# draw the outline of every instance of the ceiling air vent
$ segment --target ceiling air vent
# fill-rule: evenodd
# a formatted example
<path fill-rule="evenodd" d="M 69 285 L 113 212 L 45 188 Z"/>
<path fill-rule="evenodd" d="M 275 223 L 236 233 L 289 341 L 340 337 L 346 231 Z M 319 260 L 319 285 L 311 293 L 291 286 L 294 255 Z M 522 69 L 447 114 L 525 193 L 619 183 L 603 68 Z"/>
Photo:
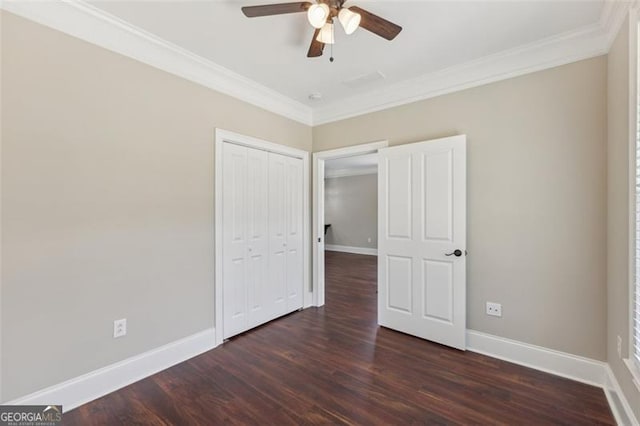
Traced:
<path fill-rule="evenodd" d="M 352 89 L 357 89 L 363 87 L 368 86 L 378 81 L 387 78 L 381 71 L 376 71 L 371 73 L 361 75 L 351 79 L 342 81 L 342 84 Z"/>

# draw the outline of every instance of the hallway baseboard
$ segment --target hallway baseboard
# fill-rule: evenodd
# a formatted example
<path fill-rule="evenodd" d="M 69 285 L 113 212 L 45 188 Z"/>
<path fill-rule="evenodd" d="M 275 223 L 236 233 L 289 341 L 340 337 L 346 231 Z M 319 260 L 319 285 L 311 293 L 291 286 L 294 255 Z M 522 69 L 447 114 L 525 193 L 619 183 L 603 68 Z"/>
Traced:
<path fill-rule="evenodd" d="M 337 245 L 325 244 L 325 250 L 329 251 L 333 251 L 349 253 L 355 254 L 370 255 L 377 256 L 378 252 L 377 248 L 356 247 L 350 246 Z"/>

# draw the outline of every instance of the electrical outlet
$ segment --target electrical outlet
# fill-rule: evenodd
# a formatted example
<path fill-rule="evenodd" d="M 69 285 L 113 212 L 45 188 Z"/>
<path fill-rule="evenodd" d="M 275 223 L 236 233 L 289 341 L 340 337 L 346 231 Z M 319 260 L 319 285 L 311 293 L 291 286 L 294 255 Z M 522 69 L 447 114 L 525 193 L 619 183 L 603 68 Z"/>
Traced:
<path fill-rule="evenodd" d="M 621 336 L 618 335 L 617 338 L 617 351 L 619 358 L 622 358 L 622 340 Z"/>
<path fill-rule="evenodd" d="M 491 316 L 502 317 L 502 308 L 501 304 L 497 303 L 490 302 L 486 302 L 486 314 Z"/>
<path fill-rule="evenodd" d="M 114 323 L 113 337 L 116 338 L 121 337 L 126 335 L 127 331 L 127 322 L 126 317 L 125 319 L 115 320 Z"/>
<path fill-rule="evenodd" d="M 372 242 L 372 238 L 369 237 L 367 240 L 368 243 L 371 243 Z"/>

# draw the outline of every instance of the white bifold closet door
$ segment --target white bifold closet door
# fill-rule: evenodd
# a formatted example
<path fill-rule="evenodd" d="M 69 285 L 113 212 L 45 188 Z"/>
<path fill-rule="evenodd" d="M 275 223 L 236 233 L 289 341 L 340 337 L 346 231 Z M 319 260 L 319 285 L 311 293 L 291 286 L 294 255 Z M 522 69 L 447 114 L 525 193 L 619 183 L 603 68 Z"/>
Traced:
<path fill-rule="evenodd" d="M 223 273 L 223 337 L 227 338 L 288 313 L 302 308 L 303 274 L 302 220 L 303 216 L 303 175 L 302 160 L 229 143 L 223 143 Z"/>
<path fill-rule="evenodd" d="M 268 296 L 273 310 L 273 317 L 279 316 L 302 307 L 302 279 L 303 275 L 302 238 L 303 187 L 302 174 L 302 160 L 269 152 L 269 262 L 270 280 L 274 285 Z"/>

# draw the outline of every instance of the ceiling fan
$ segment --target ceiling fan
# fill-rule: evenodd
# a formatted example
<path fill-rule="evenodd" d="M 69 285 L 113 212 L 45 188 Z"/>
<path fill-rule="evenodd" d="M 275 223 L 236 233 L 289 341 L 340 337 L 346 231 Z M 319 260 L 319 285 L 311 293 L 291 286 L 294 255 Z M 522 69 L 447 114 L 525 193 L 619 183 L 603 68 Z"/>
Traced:
<path fill-rule="evenodd" d="M 388 40 L 393 40 L 403 28 L 395 24 L 356 6 L 342 7 L 346 0 L 317 0 L 317 4 L 308 1 L 302 2 L 285 3 L 242 7 L 243 14 L 249 18 L 285 14 L 306 12 L 309 23 L 316 28 L 306 57 L 317 57 L 322 56 L 325 44 L 334 44 L 334 28 L 333 21 L 336 16 L 347 34 L 352 34 L 359 26 L 375 34 Z"/>

